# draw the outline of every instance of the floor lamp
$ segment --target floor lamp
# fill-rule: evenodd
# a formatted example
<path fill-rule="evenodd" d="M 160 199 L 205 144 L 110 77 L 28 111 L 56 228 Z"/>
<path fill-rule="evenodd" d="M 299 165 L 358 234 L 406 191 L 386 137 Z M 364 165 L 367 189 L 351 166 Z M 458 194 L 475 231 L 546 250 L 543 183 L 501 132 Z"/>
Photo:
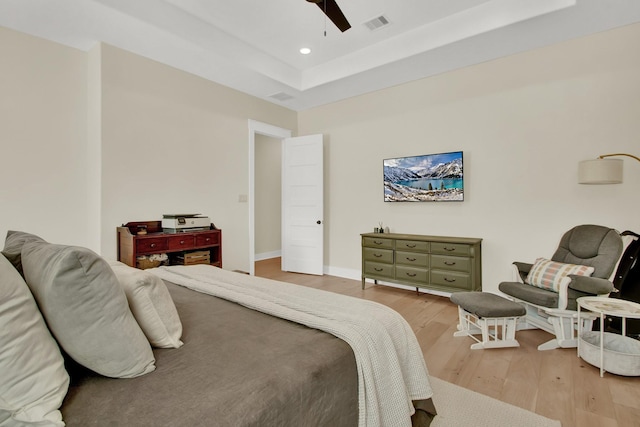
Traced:
<path fill-rule="evenodd" d="M 579 163 L 578 174 L 578 182 L 581 184 L 618 184 L 623 182 L 623 159 L 612 159 L 608 157 L 620 156 L 624 156 L 632 158 L 640 162 L 640 158 L 631 154 L 621 153 L 599 155 L 598 158 L 591 160 L 584 160 Z"/>

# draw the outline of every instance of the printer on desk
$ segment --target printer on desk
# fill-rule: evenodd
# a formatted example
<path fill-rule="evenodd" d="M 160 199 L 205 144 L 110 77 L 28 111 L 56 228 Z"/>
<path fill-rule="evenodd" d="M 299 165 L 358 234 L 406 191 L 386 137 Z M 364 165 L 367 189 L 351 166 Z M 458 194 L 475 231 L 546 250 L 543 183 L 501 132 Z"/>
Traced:
<path fill-rule="evenodd" d="M 163 214 L 162 224 L 163 232 L 168 233 L 174 233 L 195 231 L 206 230 L 210 229 L 210 221 L 209 217 L 198 214 Z"/>

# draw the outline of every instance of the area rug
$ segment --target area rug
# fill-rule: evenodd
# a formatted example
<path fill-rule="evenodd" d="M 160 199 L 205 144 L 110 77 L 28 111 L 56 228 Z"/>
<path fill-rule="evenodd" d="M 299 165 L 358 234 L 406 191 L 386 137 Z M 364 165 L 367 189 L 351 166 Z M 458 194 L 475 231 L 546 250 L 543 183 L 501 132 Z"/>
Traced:
<path fill-rule="evenodd" d="M 433 399 L 438 415 L 432 422 L 431 427 L 464 427 L 468 426 L 479 427 L 561 427 L 561 423 L 526 410 L 500 401 L 433 377 L 429 377 L 434 392 Z"/>

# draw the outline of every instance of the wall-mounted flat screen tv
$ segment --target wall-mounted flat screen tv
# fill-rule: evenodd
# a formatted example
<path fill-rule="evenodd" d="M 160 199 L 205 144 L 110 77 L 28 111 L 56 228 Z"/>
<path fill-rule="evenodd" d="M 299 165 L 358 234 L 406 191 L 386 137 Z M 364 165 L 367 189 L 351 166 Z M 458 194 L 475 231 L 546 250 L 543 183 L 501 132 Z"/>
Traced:
<path fill-rule="evenodd" d="M 463 151 L 383 159 L 384 187 L 384 200 L 391 202 L 454 201 L 464 201 L 464 194 Z"/>

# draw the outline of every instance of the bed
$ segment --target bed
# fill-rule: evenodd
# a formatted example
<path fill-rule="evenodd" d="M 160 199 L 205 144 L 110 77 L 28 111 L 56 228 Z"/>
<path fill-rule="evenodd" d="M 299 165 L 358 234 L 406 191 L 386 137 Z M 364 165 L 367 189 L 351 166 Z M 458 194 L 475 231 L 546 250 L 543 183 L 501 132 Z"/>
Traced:
<path fill-rule="evenodd" d="M 64 378 L 57 359 L 43 360 L 47 371 L 56 371 L 54 377 L 26 379 L 33 382 L 27 393 L 34 394 L 34 384 L 43 389 L 38 396 L 41 407 L 37 410 L 22 398 L 5 399 L 17 389 L 0 385 L 0 426 L 48 425 L 55 426 L 146 426 L 168 425 L 177 426 L 368 426 L 389 424 L 363 417 L 361 367 L 351 344 L 333 334 L 256 310 L 240 303 L 160 279 L 161 275 L 108 263 L 87 249 L 48 244 L 35 236 L 10 231 L 0 263 L 0 273 L 5 283 L 19 282 L 15 275 L 7 270 L 8 260 L 19 276 L 21 272 L 32 293 L 51 333 L 63 359 Z M 100 372 L 102 367 L 91 364 L 109 352 L 101 349 L 86 357 L 64 341 L 70 339 L 57 331 L 55 314 L 63 310 L 57 305 L 51 314 L 45 307 L 45 298 L 51 299 L 52 287 L 58 286 L 74 297 L 84 293 L 87 283 L 99 293 L 94 303 L 83 301 L 83 307 L 93 304 L 93 309 L 62 317 L 77 326 L 87 311 L 101 311 L 112 301 L 123 297 L 130 307 L 131 317 L 139 316 L 134 299 L 150 301 L 148 282 L 154 282 L 155 291 L 166 292 L 163 302 L 154 301 L 153 314 L 174 312 L 181 328 L 165 327 L 162 332 L 173 336 L 163 348 L 152 348 L 150 355 L 144 349 L 131 352 L 129 344 L 119 349 L 135 356 L 136 371 Z M 430 398 L 412 399 L 408 396 L 410 404 L 417 408 L 414 415 L 393 421 L 395 425 L 427 426 L 436 414 Z M 61 257 L 82 265 L 82 282 L 77 289 L 68 285 L 72 281 L 67 270 L 64 274 L 52 273 L 52 266 L 61 267 Z M 24 353 L 2 336 L 1 360 L 24 358 Z M 119 338 L 113 333 L 134 328 L 129 324 L 103 330 L 106 338 L 99 340 L 99 346 Z M 383 389 L 378 391 L 377 405 L 393 415 L 393 395 L 386 398 Z M 124 276 L 136 278 L 135 296 L 120 287 Z M 0 293 L 0 322 L 12 322 L 18 318 L 2 318 L 8 297 Z M 122 294 L 106 298 L 102 289 L 116 286 Z M 153 341 L 142 320 L 136 318 L 148 343 Z M 84 276 L 96 268 L 100 277 L 89 280 Z M 12 367 L 0 362 L 3 378 Z M 72 335 L 82 335 L 88 327 L 84 326 L 74 331 Z M 49 356 L 52 352 L 50 347 L 37 352 Z M 167 294 L 172 307 L 163 307 Z M 46 337 L 41 332 L 36 341 L 40 344 Z M 17 348 L 13 353 L 4 351 L 7 347 Z M 128 269 L 124 275 L 117 272 L 124 267 Z M 105 273 L 109 278 L 109 287 L 105 285 Z M 46 282 L 45 291 L 37 282 Z M 17 251 L 23 257 L 16 263 Z M 145 286 L 139 286 L 141 276 Z"/>
<path fill-rule="evenodd" d="M 63 417 L 68 426 L 100 425 L 100 420 L 108 420 L 111 425 L 125 425 L 132 419 L 140 420 L 135 425 L 159 426 L 167 419 L 180 419 L 175 425 L 261 426 L 306 425 L 357 426 L 357 375 L 353 353 L 346 343 L 328 334 L 245 308 L 237 304 L 167 283 L 182 322 L 184 346 L 178 349 L 155 349 L 156 369 L 153 374 L 130 379 L 114 379 L 82 371 L 74 378 L 62 407 Z"/>

